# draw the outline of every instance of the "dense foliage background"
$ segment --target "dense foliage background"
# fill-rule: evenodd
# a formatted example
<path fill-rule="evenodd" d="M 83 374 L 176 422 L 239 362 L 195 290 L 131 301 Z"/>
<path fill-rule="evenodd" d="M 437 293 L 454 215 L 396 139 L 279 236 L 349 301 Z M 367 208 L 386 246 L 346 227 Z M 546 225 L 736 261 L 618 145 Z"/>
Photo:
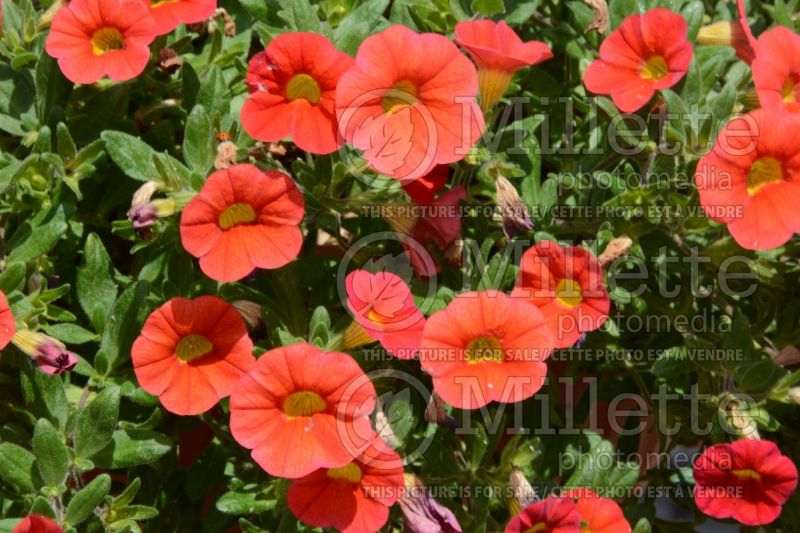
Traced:
<path fill-rule="evenodd" d="M 527 428 L 578 426 L 600 405 L 624 393 L 640 394 L 651 408 L 657 392 L 680 395 L 665 404 L 665 421 L 684 423 L 676 434 L 621 435 L 601 419 L 595 430 L 578 434 L 508 434 L 486 428 L 496 412 L 505 427 L 517 422 L 511 411 L 449 412 L 471 435 L 426 421 L 426 398 L 410 385 L 408 375 L 431 387 L 416 362 L 374 357 L 375 350 L 353 352 L 364 370 L 396 369 L 374 380 L 388 416 L 405 457 L 425 445 L 409 467 L 458 518 L 465 531 L 500 531 L 510 516 L 509 476 L 514 465 L 541 491 L 570 482 L 614 489 L 635 531 L 684 531 L 707 520 L 693 507 L 691 461 L 641 465 L 628 454 L 698 449 L 699 444 L 727 440 L 731 415 L 754 420 L 760 434 L 796 460 L 800 451 L 798 410 L 788 393 L 797 380 L 791 348 L 800 344 L 799 239 L 767 252 L 741 250 L 723 227 L 702 215 L 692 177 L 697 160 L 713 141 L 719 124 L 735 111 L 751 108 L 749 68 L 726 46 L 698 46 L 686 79 L 661 95 L 674 117 L 659 121 L 657 105 L 640 111 L 645 127 L 617 119 L 619 113 L 609 99 L 588 96 L 580 77 L 595 56 L 603 36 L 587 30 L 595 12 L 583 1 L 535 0 L 221 0 L 235 27 L 228 37 L 224 21 L 179 28 L 152 45 L 153 62 L 135 81 L 73 86 L 43 49 L 46 31 L 41 22 L 50 2 L 4 0 L 0 50 L 0 218 L 3 256 L 0 283 L 18 323 L 60 339 L 81 358 L 75 370 L 56 377 L 41 374 L 25 355 L 10 345 L 0 357 L 0 529 L 7 532 L 29 512 L 58 517 L 79 531 L 226 531 L 237 525 L 245 531 L 307 531 L 285 507 L 286 481 L 270 478 L 230 436 L 226 402 L 198 417 L 172 416 L 137 385 L 129 351 L 148 313 L 172 297 L 217 294 L 228 301 L 247 300 L 262 306 L 252 336 L 259 352 L 300 339 L 331 348 L 351 320 L 341 297 L 342 264 L 361 267 L 387 254 L 400 258 L 400 242 L 384 238 L 346 251 L 361 239 L 393 228 L 369 207 L 408 202 L 401 188 L 370 175 L 352 176 L 337 154 L 311 157 L 289 143 L 257 144 L 240 127 L 239 111 L 247 95 L 244 79 L 248 60 L 274 36 L 287 31 L 319 31 L 352 56 L 364 38 L 394 23 L 451 36 L 455 23 L 476 16 L 503 19 L 524 38 L 547 41 L 556 57 L 518 74 L 508 95 L 525 98 L 505 120 L 497 117 L 482 145 L 455 169 L 453 183 L 466 185 L 476 215 L 463 218 L 464 258 L 444 262 L 439 277 L 412 282 L 418 305 L 428 314 L 444 307 L 457 293 L 469 289 L 511 289 L 522 247 L 507 241 L 501 222 L 480 208 L 494 205 L 494 179 L 498 173 L 511 178 L 531 214 L 536 229 L 516 236 L 526 243 L 547 239 L 584 244 L 599 255 L 616 236 L 632 238 L 631 254 L 608 270 L 613 319 L 576 349 L 555 353 L 548 387 L 524 403 L 522 420 Z M 204 276 L 180 243 L 177 214 L 157 221 L 150 241 L 138 237 L 126 215 L 135 190 L 154 179 L 180 209 L 199 189 L 213 167 L 222 131 L 236 144 L 238 160 L 286 171 L 305 195 L 304 244 L 299 259 L 276 271 L 259 271 L 239 283 L 219 284 Z M 735 17 L 735 5 L 727 1 L 610 0 L 611 29 L 627 15 L 659 5 L 685 15 L 692 41 L 703 23 Z M 749 17 L 756 32 L 775 23 L 795 27 L 796 0 L 752 3 Z M 597 377 L 595 387 L 566 393 L 557 376 Z M 800 521 L 796 495 L 780 519 L 788 530 Z M 165 47 L 177 51 L 180 68 L 159 66 Z M 634 412 L 619 423 L 629 429 L 648 419 Z M 711 433 L 699 436 L 688 424 L 693 414 Z M 749 277 L 721 281 L 721 272 L 755 273 Z M 620 132 L 616 151 L 606 134 L 611 124 Z M 402 513 L 394 507 L 389 527 L 402 528 Z M 753 402 L 730 401 L 741 392 Z"/>

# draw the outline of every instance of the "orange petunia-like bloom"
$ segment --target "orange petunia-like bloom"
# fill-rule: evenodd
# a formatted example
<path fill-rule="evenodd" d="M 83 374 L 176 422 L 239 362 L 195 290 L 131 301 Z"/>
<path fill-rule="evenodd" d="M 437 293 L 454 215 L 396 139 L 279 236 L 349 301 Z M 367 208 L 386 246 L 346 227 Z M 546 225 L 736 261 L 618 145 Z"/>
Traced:
<path fill-rule="evenodd" d="M 580 533 L 581 529 L 581 521 L 577 506 L 571 498 L 560 498 L 552 496 L 533 504 L 523 510 L 511 520 L 505 529 L 505 533 Z"/>
<path fill-rule="evenodd" d="M 135 78 L 144 70 L 150 58 L 149 45 L 156 36 L 154 22 L 146 5 L 141 0 L 71 0 L 58 10 L 53 20 L 45 45 L 46 52 L 56 59 L 63 74 L 72 82 L 82 84 L 91 84 L 106 76 L 115 81 L 125 81 Z"/>
<path fill-rule="evenodd" d="M 181 240 L 185 249 L 199 259 L 202 271 L 214 280 L 228 282 L 242 279 L 256 268 L 271 269 L 282 267 L 298 256 L 302 243 L 302 234 L 297 225 L 303 220 L 305 208 L 303 195 L 288 175 L 274 170 L 263 171 L 253 165 L 241 164 L 210 174 L 198 195 L 187 204 L 182 213 L 180 225 Z"/>
<path fill-rule="evenodd" d="M 167 34 L 176 28 L 181 24 L 192 24 L 204 21 L 210 18 L 214 13 L 217 7 L 217 0 L 145 0 L 149 6 L 151 14 L 155 23 L 155 32 L 159 35 Z"/>
<path fill-rule="evenodd" d="M 493 401 L 508 403 L 518 402 L 535 394 L 543 385 L 547 371 L 545 360 L 549 357 L 553 347 L 553 335 L 537 307 L 521 300 L 511 298 L 499 291 L 484 291 L 459 294 L 444 310 L 438 311 L 427 319 L 420 351 L 420 359 L 423 370 L 432 376 L 434 388 L 444 401 L 460 409 L 477 409 Z"/>
<path fill-rule="evenodd" d="M 275 142 L 289 136 L 298 147 L 310 153 L 325 154 L 333 152 L 343 145 L 344 139 L 338 136 L 335 106 L 335 91 L 340 78 L 353 64 L 353 59 L 345 53 L 338 51 L 328 39 L 321 35 L 313 33 L 285 33 L 274 38 L 264 51 L 254 56 L 250 63 L 246 81 L 250 94 L 243 107 L 241 115 L 243 128 L 254 138 L 263 141 Z"/>
<path fill-rule="evenodd" d="M 299 479 L 294 480 L 288 491 L 287 498 L 288 507 L 299 520 L 312 526 L 325 528 L 332 527 L 344 533 L 371 533 L 379 530 L 388 521 L 389 509 L 402 494 L 404 483 L 402 459 L 395 451 L 385 446 L 377 437 L 362 454 L 345 465 L 337 468 L 323 468 Z"/>
<path fill-rule="evenodd" d="M 733 119 L 727 123 L 718 136 L 713 150 L 699 161 L 695 176 L 701 204 L 707 216 L 718 222 L 727 224 L 731 234 L 741 247 L 753 250 L 765 250 L 777 247 L 787 242 L 794 233 L 800 232 L 800 160 L 797 156 L 800 151 L 800 138 L 793 133 L 800 124 L 800 116 L 761 109 Z"/>
<path fill-rule="evenodd" d="M 565 348 L 571 346 L 585 333 L 599 328 L 607 318 L 610 307 L 610 299 L 603 285 L 603 276 L 601 267 L 594 255 L 580 247 L 563 247 L 552 241 L 542 241 L 527 250 L 523 255 L 517 281 L 511 297 L 525 299 L 537 306 L 543 314 L 554 335 L 556 348 Z"/>
<path fill-rule="evenodd" d="M 719 444 L 708 447 L 696 461 L 693 470 L 695 482 L 694 500 L 697 506 L 705 514 L 719 519 L 731 518 L 743 524 L 753 526 L 769 524 L 779 516 L 783 505 L 796 489 L 798 478 L 797 469 L 791 459 L 781 453 L 774 442 L 759 440 L 740 440 L 729 444 Z"/>
<path fill-rule="evenodd" d="M 401 25 L 395 25 L 364 40 L 358 51 L 354 66 L 343 75 L 336 89 L 336 106 L 340 132 L 346 140 L 363 152 L 363 157 L 374 170 L 384 175 L 403 180 L 412 180 L 429 173 L 435 165 L 452 163 L 462 159 L 482 134 L 485 126 L 483 116 L 477 103 L 478 77 L 474 66 L 449 39 L 441 35 L 430 33 L 419 34 Z"/>
<path fill-rule="evenodd" d="M 238 382 L 254 365 L 253 346 L 242 317 L 229 303 L 214 296 L 203 296 L 195 299 L 173 298 L 150 314 L 131 349 L 131 358 L 139 384 L 148 393 L 158 396 L 165 409 L 178 415 L 196 415 L 207 411 L 223 398 L 230 394 Z"/>
<path fill-rule="evenodd" d="M 351 356 L 338 352 L 324 352 L 310 344 L 302 342 L 270 350 L 261 356 L 248 376 L 240 382 L 231 397 L 231 432 L 240 445 L 252 450 L 252 458 L 270 475 L 289 478 L 303 477 L 321 468 L 343 468 L 367 448 L 374 436 L 369 417 L 375 405 L 376 393 L 371 382 Z"/>
<path fill-rule="evenodd" d="M 64 530 L 55 522 L 51 519 L 45 516 L 33 514 L 24 518 L 14 529 L 11 533 L 63 533 Z"/>
<path fill-rule="evenodd" d="M 572 498 L 576 503 L 581 522 L 580 533 L 630 533 L 632 529 L 630 524 L 625 517 L 621 508 L 614 500 L 598 496 L 594 491 L 586 487 L 573 487 L 565 490 L 563 497 Z"/>
<path fill-rule="evenodd" d="M 15 319 L 10 308 L 6 295 L 0 290 L 0 351 L 7 346 L 16 332 L 16 326 Z"/>
<path fill-rule="evenodd" d="M 477 66 L 479 79 L 479 87 L 482 110 L 487 111 L 501 98 L 508 88 L 515 72 L 525 67 L 539 63 L 553 57 L 552 51 L 545 43 L 538 41 L 523 42 L 520 38 L 504 21 L 496 22 L 489 20 L 460 21 L 455 28 L 455 41 L 470 54 Z"/>
<path fill-rule="evenodd" d="M 584 75 L 584 84 L 589 91 L 598 94 L 609 94 L 618 108 L 624 112 L 634 112 L 643 107 L 658 90 L 670 88 L 681 80 L 688 70 L 693 54 L 692 44 L 687 40 L 688 27 L 686 20 L 682 16 L 664 8 L 656 8 L 644 14 L 635 14 L 626 18 L 617 30 L 604 40 L 600 48 L 600 57 L 589 66 Z"/>
<path fill-rule="evenodd" d="M 707 45 L 730 46 L 734 48 L 738 57 L 747 64 L 752 64 L 755 57 L 756 40 L 748 23 L 744 0 L 737 0 L 738 20 L 719 21 L 703 27 L 699 30 L 697 37 L 698 44 Z"/>
<path fill-rule="evenodd" d="M 777 26 L 760 35 L 756 44 L 756 50 L 755 59 L 752 64 L 753 79 L 761 106 L 766 109 L 777 111 L 800 112 L 800 35 L 782 26 Z"/>
<path fill-rule="evenodd" d="M 416 306 L 409 286 L 398 276 L 390 272 L 380 272 L 373 274 L 363 270 L 357 270 L 350 273 L 345 280 L 348 307 L 358 325 L 370 338 L 379 341 L 388 352 L 401 359 L 413 359 L 419 349 L 426 318 Z"/>

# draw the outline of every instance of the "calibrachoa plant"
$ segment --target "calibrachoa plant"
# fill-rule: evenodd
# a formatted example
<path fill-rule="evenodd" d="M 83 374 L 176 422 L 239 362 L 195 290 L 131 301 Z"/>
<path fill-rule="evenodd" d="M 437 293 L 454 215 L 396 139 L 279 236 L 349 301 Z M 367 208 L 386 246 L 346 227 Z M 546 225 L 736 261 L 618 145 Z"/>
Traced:
<path fill-rule="evenodd" d="M 666 0 L 3 0 L 0 16 L 0 533 L 129 532 L 374 532 L 645 533 L 653 531 L 794 531 L 800 523 L 798 484 L 800 377 L 800 29 L 794 1 Z"/>

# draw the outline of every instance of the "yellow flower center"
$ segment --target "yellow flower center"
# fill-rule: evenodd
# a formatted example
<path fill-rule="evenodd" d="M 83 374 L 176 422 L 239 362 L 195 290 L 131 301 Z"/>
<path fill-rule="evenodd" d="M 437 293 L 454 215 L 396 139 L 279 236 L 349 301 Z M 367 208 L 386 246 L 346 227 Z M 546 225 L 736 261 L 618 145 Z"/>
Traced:
<path fill-rule="evenodd" d="M 120 50 L 124 49 L 125 43 L 123 35 L 117 28 L 111 27 L 105 27 L 95 31 L 92 36 L 91 40 L 93 53 L 98 56 L 102 55 L 109 51 Z"/>
<path fill-rule="evenodd" d="M 779 182 L 783 180 L 783 172 L 781 162 L 771 157 L 763 157 L 756 160 L 752 165 L 748 173 L 747 180 L 747 191 L 750 196 L 754 196 L 760 189 L 769 184 Z"/>
<path fill-rule="evenodd" d="M 500 342 L 495 336 L 482 336 L 472 340 L 468 343 L 465 351 L 468 364 L 476 364 L 484 362 L 494 362 L 499 363 L 504 361 L 504 352 Z"/>
<path fill-rule="evenodd" d="M 663 56 L 651 56 L 645 63 L 640 73 L 640 77 L 644 79 L 659 80 L 665 77 L 670 72 L 665 59 Z"/>
<path fill-rule="evenodd" d="M 326 403 L 320 395 L 311 391 L 299 391 L 291 394 L 284 399 L 282 408 L 285 415 L 292 418 L 299 417 L 307 417 L 326 410 Z"/>
<path fill-rule="evenodd" d="M 744 469 L 732 471 L 732 474 L 740 480 L 744 480 L 751 479 L 756 481 L 760 481 L 761 475 L 757 472 L 751 469 Z"/>
<path fill-rule="evenodd" d="M 782 98 L 784 103 L 797 103 L 796 86 L 798 82 L 795 75 L 792 75 L 785 81 L 782 87 L 781 92 Z"/>
<path fill-rule="evenodd" d="M 219 217 L 218 222 L 221 229 L 226 230 L 241 224 L 249 224 L 255 222 L 257 217 L 251 205 L 244 203 L 236 203 L 229 206 Z"/>
<path fill-rule="evenodd" d="M 547 531 L 547 527 L 546 523 L 542 522 L 540 522 L 529 528 L 523 533 L 538 533 L 545 532 Z"/>
<path fill-rule="evenodd" d="M 396 113 L 404 108 L 413 105 L 417 100 L 418 94 L 416 85 L 406 79 L 395 84 L 383 97 L 381 101 L 383 111 L 388 114 Z"/>
<path fill-rule="evenodd" d="M 582 291 L 580 285 L 572 279 L 568 279 L 564 278 L 559 282 L 556 288 L 556 297 L 561 304 L 570 308 L 574 308 L 582 302 Z"/>
<path fill-rule="evenodd" d="M 350 463 L 342 467 L 328 469 L 327 474 L 330 478 L 356 484 L 360 483 L 362 476 L 362 470 L 354 463 Z"/>
<path fill-rule="evenodd" d="M 149 5 L 151 9 L 160 7 L 166 4 L 171 4 L 179 2 L 181 0 L 161 0 L 159 1 L 153 2 Z"/>
<path fill-rule="evenodd" d="M 188 362 L 209 354 L 213 349 L 213 345 L 208 339 L 201 335 L 194 334 L 190 334 L 180 340 L 176 346 L 175 351 L 176 355 L 181 362 Z"/>
<path fill-rule="evenodd" d="M 377 312 L 373 309 L 370 309 L 367 314 L 367 318 L 371 321 L 377 323 L 384 323 L 389 322 L 389 318 L 384 316 Z"/>
<path fill-rule="evenodd" d="M 306 74 L 298 74 L 291 78 L 286 87 L 286 97 L 290 100 L 304 99 L 312 104 L 316 104 L 320 101 L 321 91 L 318 83 L 310 76 Z"/>

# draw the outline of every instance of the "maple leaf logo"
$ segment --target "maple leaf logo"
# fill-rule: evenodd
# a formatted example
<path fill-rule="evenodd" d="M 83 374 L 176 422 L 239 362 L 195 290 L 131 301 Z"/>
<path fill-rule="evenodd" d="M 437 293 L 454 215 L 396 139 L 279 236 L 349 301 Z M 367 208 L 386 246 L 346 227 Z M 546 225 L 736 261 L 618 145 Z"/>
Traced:
<path fill-rule="evenodd" d="M 414 129 L 410 108 L 406 108 L 394 114 L 368 118 L 354 130 L 354 138 L 365 138 L 367 147 L 363 151 L 363 156 L 372 168 L 382 174 L 391 176 L 404 165 L 413 145 L 412 141 Z"/>

